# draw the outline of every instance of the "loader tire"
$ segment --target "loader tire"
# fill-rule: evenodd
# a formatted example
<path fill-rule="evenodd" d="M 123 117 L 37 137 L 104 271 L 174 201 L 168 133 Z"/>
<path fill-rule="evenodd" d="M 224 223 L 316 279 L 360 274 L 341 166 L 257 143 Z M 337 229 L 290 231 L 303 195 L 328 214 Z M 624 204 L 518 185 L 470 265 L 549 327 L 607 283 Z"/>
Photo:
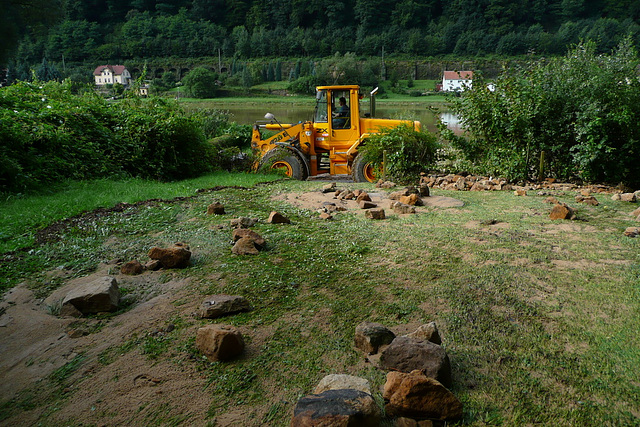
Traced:
<path fill-rule="evenodd" d="M 363 153 L 359 153 L 356 157 L 353 163 L 351 172 L 354 182 L 375 182 L 377 179 L 375 167 L 371 162 L 366 159 Z"/>
<path fill-rule="evenodd" d="M 307 177 L 306 169 L 303 161 L 297 154 L 290 150 L 281 148 L 277 148 L 267 152 L 260 162 L 260 169 L 265 168 L 274 169 L 282 172 L 287 176 L 299 180 L 305 180 Z"/>

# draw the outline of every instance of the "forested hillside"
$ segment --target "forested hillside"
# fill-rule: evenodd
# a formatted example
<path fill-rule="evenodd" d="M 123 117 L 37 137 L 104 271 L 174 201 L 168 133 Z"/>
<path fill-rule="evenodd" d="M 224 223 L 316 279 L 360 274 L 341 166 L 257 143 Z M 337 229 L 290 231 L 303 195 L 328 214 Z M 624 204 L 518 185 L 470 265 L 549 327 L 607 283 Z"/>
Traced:
<path fill-rule="evenodd" d="M 428 56 L 452 54 L 463 56 L 490 55 L 517 55 L 531 52 L 548 55 L 565 53 L 568 46 L 585 39 L 595 40 L 601 52 L 610 50 L 624 35 L 631 34 L 637 43 L 640 39 L 640 2 L 633 0 L 330 0 L 68 0 L 48 1 L 34 0 L 31 4 L 50 15 L 56 14 L 54 24 L 30 25 L 21 2 L 8 0 L 4 13 L 6 40 L 16 35 L 10 56 L 13 65 L 40 63 L 45 57 L 52 61 L 120 61 L 128 59 L 171 56 L 180 57 L 225 56 L 238 58 L 322 56 L 348 52 L 364 55 L 397 54 Z M 20 17 L 24 25 L 20 28 Z"/>

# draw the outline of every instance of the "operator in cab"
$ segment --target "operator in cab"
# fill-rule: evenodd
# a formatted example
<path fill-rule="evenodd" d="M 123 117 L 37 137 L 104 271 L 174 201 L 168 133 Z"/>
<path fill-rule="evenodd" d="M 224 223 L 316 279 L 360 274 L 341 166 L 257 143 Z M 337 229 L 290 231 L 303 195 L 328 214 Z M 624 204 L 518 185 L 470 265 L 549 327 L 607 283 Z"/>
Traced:
<path fill-rule="evenodd" d="M 333 128 L 345 128 L 349 117 L 349 108 L 346 101 L 345 97 L 339 97 L 339 106 L 335 110 L 333 114 L 333 121 L 332 119 Z"/>

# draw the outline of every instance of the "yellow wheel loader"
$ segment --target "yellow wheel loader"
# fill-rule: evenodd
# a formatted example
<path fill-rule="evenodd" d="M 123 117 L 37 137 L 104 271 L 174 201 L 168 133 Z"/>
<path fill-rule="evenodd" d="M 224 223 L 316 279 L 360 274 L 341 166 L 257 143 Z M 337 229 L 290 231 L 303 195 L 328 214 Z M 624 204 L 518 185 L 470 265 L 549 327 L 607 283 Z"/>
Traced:
<path fill-rule="evenodd" d="M 316 106 L 313 120 L 294 124 L 280 124 L 272 114 L 266 113 L 264 121 L 256 122 L 253 127 L 252 140 L 252 148 L 258 157 L 257 167 L 270 167 L 282 170 L 286 175 L 296 179 L 304 180 L 308 177 L 323 174 L 338 175 L 351 174 L 355 182 L 372 182 L 376 179 L 375 172 L 376 168 L 359 153 L 359 148 L 365 144 L 369 135 L 402 125 L 410 125 L 416 130 L 421 130 L 421 125 L 419 121 L 392 120 L 375 118 L 375 89 L 371 93 L 371 113 L 361 114 L 360 107 L 361 93 L 358 85 L 340 85 L 338 86 L 320 86 L 316 88 Z"/>

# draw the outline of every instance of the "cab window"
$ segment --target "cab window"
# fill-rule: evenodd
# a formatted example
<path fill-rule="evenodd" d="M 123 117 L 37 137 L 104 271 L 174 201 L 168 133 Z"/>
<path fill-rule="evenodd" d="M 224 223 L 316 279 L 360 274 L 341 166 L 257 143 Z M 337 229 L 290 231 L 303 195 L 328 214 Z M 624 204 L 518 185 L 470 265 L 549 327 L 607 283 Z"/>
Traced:
<path fill-rule="evenodd" d="M 327 94 L 326 90 L 318 90 L 316 96 L 317 101 L 316 105 L 316 109 L 314 117 L 314 122 L 319 123 L 317 122 L 322 122 L 326 123 L 328 121 L 327 112 Z"/>

